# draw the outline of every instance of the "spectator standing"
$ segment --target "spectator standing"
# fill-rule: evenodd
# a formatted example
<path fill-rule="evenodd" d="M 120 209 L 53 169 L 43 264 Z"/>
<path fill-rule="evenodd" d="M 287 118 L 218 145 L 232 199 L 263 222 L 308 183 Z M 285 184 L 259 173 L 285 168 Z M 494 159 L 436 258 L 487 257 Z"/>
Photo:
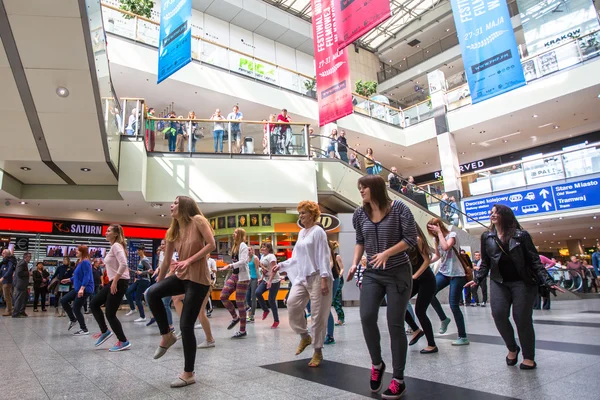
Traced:
<path fill-rule="evenodd" d="M 373 151 L 372 148 L 367 148 L 366 153 L 365 159 L 364 160 L 366 173 L 369 175 L 373 175 L 374 173 L 375 160 L 373 155 Z"/>
<path fill-rule="evenodd" d="M 353 151 L 350 155 L 349 162 L 350 166 L 357 169 L 357 170 L 361 170 L 361 166 L 360 163 L 357 158 L 355 153 Z"/>
<path fill-rule="evenodd" d="M 337 158 L 338 148 L 338 142 L 337 138 L 338 134 L 337 129 L 333 129 L 329 137 L 329 143 L 327 149 L 327 154 L 328 158 Z"/>
<path fill-rule="evenodd" d="M 391 173 L 388 176 L 388 181 L 390 188 L 391 189 L 397 192 L 400 192 L 401 188 L 401 182 L 399 176 L 398 178 L 398 173 L 397 169 L 394 165 L 391 169 Z"/>
<path fill-rule="evenodd" d="M 279 129 L 280 140 L 281 146 L 278 154 L 292 154 L 289 147 L 292 142 L 292 130 L 290 124 L 280 124 Z M 277 120 L 279 122 L 289 123 L 292 121 L 290 116 L 288 114 L 287 109 L 282 109 L 282 113 L 278 115 Z"/>
<path fill-rule="evenodd" d="M 231 141 L 232 139 L 232 153 L 240 153 L 241 148 L 240 143 L 241 145 L 241 126 L 239 122 L 229 122 L 230 126 L 230 132 L 232 136 Z M 231 121 L 235 120 L 236 121 L 242 121 L 243 117 L 243 113 L 239 109 L 239 105 L 234 105 L 232 112 L 228 114 L 227 119 Z"/>
<path fill-rule="evenodd" d="M 156 131 L 155 130 L 155 121 L 151 118 L 154 118 L 155 112 L 155 108 L 149 108 L 147 112 L 146 121 L 146 147 L 148 151 L 153 152 L 155 148 Z"/>
<path fill-rule="evenodd" d="M 49 272 L 44 268 L 43 262 L 38 262 L 36 266 L 36 270 L 32 274 L 33 278 L 34 294 L 34 298 L 33 311 L 38 313 L 38 302 L 41 296 L 41 307 L 43 312 L 46 312 L 46 297 L 48 293 L 49 276 L 50 276 Z"/>
<path fill-rule="evenodd" d="M 346 132 L 342 129 L 338 138 L 338 150 L 339 158 L 343 161 L 347 163 L 349 162 L 347 151 L 348 151 L 347 146 Z M 343 279 L 340 281 L 343 282 Z"/>
<path fill-rule="evenodd" d="M 13 303 L 14 307 L 12 317 L 17 318 L 28 317 L 25 311 L 28 295 L 27 297 L 28 291 L 27 290 L 29 282 L 30 272 L 29 274 L 28 264 L 31 259 L 31 253 L 27 252 L 24 254 L 24 258 L 17 263 L 14 274 L 14 282 Z"/>
<path fill-rule="evenodd" d="M 13 276 L 17 261 L 9 249 L 3 249 L 2 254 L 3 260 L 0 269 L 0 283 L 2 284 L 3 294 L 4 299 L 6 304 L 6 308 L 5 312 L 2 316 L 12 316 L 13 312 L 13 301 L 12 297 L 13 287 Z"/>
<path fill-rule="evenodd" d="M 485 307 L 487 302 L 488 297 L 487 284 L 487 276 L 486 279 L 482 279 L 480 284 L 476 285 L 471 288 L 471 294 L 473 301 L 470 305 L 474 307 L 477 306 Z M 476 273 L 480 270 L 481 264 L 481 253 L 478 251 L 474 251 L 474 262 L 473 268 Z M 479 302 L 478 291 L 479 288 L 481 288 L 482 296 L 482 303 Z"/>
<path fill-rule="evenodd" d="M 125 130 L 127 135 L 132 136 L 136 135 L 137 126 L 138 112 L 137 108 L 134 108 L 131 112 L 131 113 L 128 120 L 128 124 Z"/>
<path fill-rule="evenodd" d="M 224 122 L 221 122 L 225 119 L 221 114 L 220 109 L 216 109 L 214 114 L 209 118 L 214 121 L 213 133 L 214 147 L 214 152 L 216 153 L 218 152 L 223 153 L 224 126 Z"/>
<path fill-rule="evenodd" d="M 600 280 L 600 243 L 598 243 L 596 247 L 596 251 L 592 254 L 592 265 L 594 270 L 596 274 L 597 279 Z"/>
<path fill-rule="evenodd" d="M 539 310 L 542 308 L 545 310 L 551 310 L 551 300 L 550 295 L 546 296 L 541 296 L 538 292 L 533 308 L 535 310 Z M 556 265 L 556 262 L 540 254 L 540 261 L 547 271 L 552 268 Z"/>

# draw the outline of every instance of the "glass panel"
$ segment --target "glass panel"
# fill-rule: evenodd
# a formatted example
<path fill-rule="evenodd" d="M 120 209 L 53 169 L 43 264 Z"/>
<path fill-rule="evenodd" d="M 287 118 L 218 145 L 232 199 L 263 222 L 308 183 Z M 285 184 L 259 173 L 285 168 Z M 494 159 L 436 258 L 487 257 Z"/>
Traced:
<path fill-rule="evenodd" d="M 587 60 L 594 57 L 600 55 L 600 31 L 590 35 L 586 36 L 582 38 L 578 39 L 579 50 L 583 60 Z"/>
<path fill-rule="evenodd" d="M 225 69 L 229 69 L 229 62 L 228 53 L 227 49 L 208 42 L 202 42 L 202 51 L 200 59 L 203 62 Z"/>
<path fill-rule="evenodd" d="M 155 23 L 151 23 L 144 20 L 138 19 L 137 34 L 137 40 L 152 46 L 158 47 L 159 43 L 159 35 L 160 27 Z"/>
<path fill-rule="evenodd" d="M 301 93 L 306 94 L 312 95 L 312 93 L 308 93 L 304 84 L 307 79 L 300 76 L 288 70 L 281 68 L 277 68 L 278 83 L 281 87 Z M 313 97 L 317 95 L 315 94 Z"/>
<path fill-rule="evenodd" d="M 526 162 L 522 163 L 525 174 L 527 184 L 530 185 L 548 182 L 564 178 L 564 172 L 561 157 L 559 156 L 552 156 L 541 159 Z"/>
<path fill-rule="evenodd" d="M 511 189 L 517 187 L 526 185 L 525 177 L 523 173 L 522 166 L 521 164 L 514 165 L 500 168 L 490 171 L 492 188 L 493 191 L 499 191 Z"/>
<path fill-rule="evenodd" d="M 567 178 L 579 176 L 600 172 L 600 148 L 596 147 L 589 148 L 563 154 L 563 163 Z"/>

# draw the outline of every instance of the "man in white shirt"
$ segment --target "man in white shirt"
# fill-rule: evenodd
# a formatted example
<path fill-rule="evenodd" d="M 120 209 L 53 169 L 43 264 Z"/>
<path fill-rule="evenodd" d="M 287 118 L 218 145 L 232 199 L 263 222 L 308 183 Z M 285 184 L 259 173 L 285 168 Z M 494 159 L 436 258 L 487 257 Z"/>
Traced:
<path fill-rule="evenodd" d="M 231 140 L 233 145 L 233 153 L 240 153 L 241 133 L 241 127 L 239 123 L 230 122 L 230 132 L 232 136 Z M 232 112 L 228 114 L 227 119 L 231 121 L 234 120 L 241 121 L 243 118 L 243 113 L 239 111 L 238 105 L 235 105 Z"/>

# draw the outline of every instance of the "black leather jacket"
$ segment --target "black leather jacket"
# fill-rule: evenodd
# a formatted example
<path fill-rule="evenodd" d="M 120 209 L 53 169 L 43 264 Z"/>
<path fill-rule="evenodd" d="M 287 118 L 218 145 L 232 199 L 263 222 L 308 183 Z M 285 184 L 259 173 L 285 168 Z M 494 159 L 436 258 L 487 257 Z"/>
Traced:
<path fill-rule="evenodd" d="M 522 280 L 529 285 L 537 285 L 549 287 L 555 284 L 555 283 L 542 264 L 538 253 L 528 232 L 523 230 L 517 230 L 509 242 L 509 254 Z M 480 270 L 476 272 L 476 281 L 479 285 L 485 278 L 490 270 L 490 278 L 497 282 L 502 283 L 503 279 L 498 266 L 499 261 L 502 255 L 502 250 L 499 246 L 500 240 L 495 232 L 488 231 L 483 233 L 481 237 L 481 261 Z"/>

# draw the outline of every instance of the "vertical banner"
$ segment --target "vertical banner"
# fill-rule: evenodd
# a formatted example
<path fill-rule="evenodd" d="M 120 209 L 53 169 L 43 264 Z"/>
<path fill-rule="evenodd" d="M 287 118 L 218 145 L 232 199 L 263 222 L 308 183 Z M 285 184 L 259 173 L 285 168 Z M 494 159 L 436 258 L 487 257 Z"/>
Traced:
<path fill-rule="evenodd" d="M 477 103 L 520 87 L 526 84 L 514 33 L 510 18 L 506 0 L 451 0 L 451 4 L 456 27 L 472 99 L 472 103 Z"/>
<path fill-rule="evenodd" d="M 158 84 L 186 65 L 192 60 L 191 49 L 191 27 L 192 5 L 191 0 L 164 0 L 161 7 L 159 43 L 158 70 Z"/>
<path fill-rule="evenodd" d="M 347 49 L 337 50 L 337 32 L 335 20 L 335 11 L 334 6 L 337 0 L 311 0 L 313 13 L 312 20 L 313 28 L 317 94 L 319 110 L 319 127 L 353 113 L 352 98 L 352 89 L 350 85 L 349 68 Z"/>
<path fill-rule="evenodd" d="M 390 4 L 390 0 L 339 0 L 339 5 L 336 9 L 336 22 L 338 33 L 338 49 L 343 49 L 360 37 L 368 32 L 391 16 Z"/>

